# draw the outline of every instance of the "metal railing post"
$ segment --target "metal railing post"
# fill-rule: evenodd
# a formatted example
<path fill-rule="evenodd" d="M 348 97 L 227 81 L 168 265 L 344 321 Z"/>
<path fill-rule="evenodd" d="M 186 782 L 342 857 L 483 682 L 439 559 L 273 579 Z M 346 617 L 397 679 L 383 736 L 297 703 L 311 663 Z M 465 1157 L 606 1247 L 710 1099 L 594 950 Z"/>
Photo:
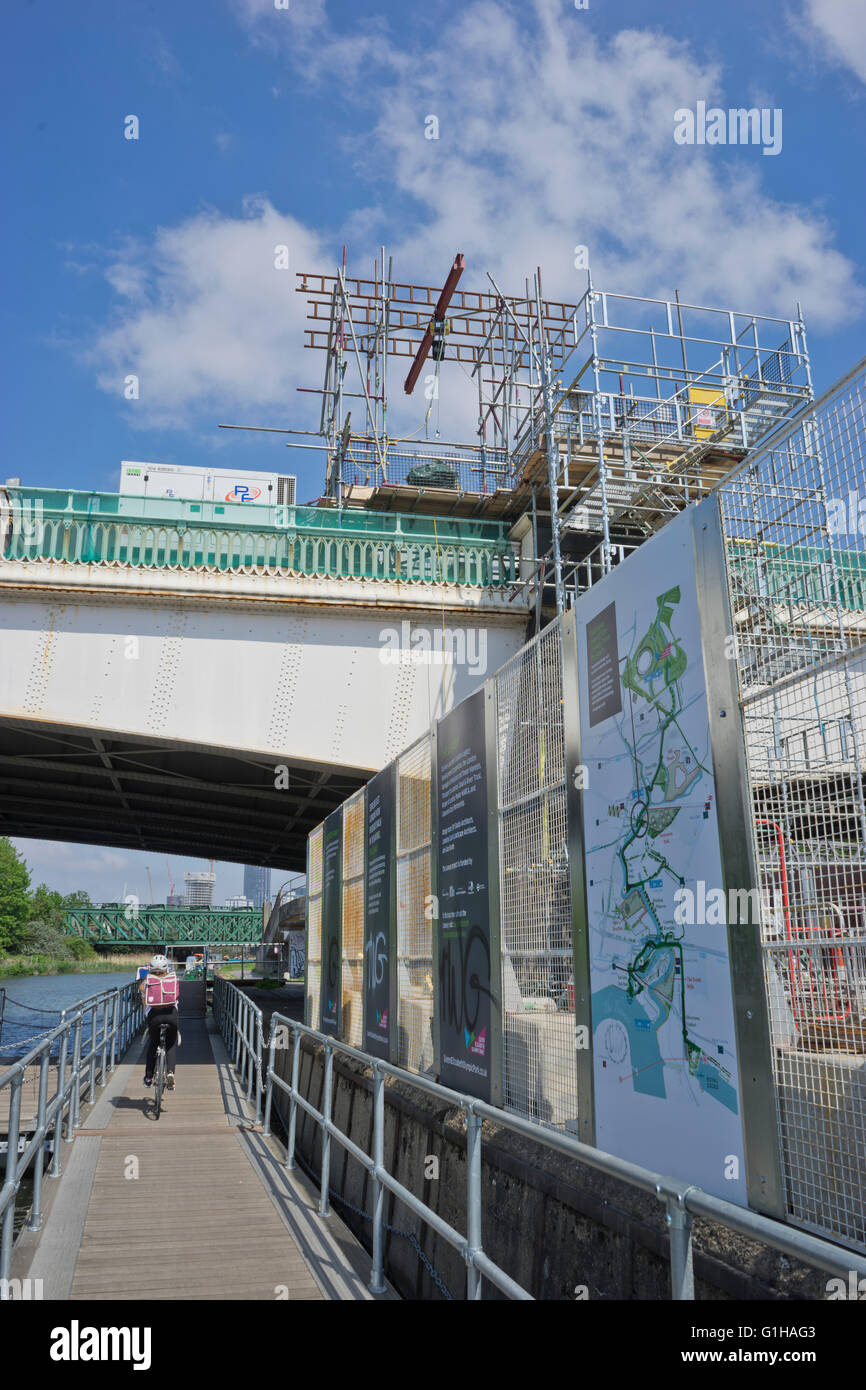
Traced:
<path fill-rule="evenodd" d="M 293 1049 L 289 1125 L 285 1167 L 293 1170 L 296 1162 L 294 1157 L 296 1140 L 297 1110 L 296 1096 L 298 1088 L 300 1056 L 300 1032 L 293 1026 Z"/>
<path fill-rule="evenodd" d="M 262 1119 L 262 1064 L 263 1042 L 263 1028 L 261 1011 L 257 1011 L 256 1016 L 256 1123 L 260 1123 Z"/>
<path fill-rule="evenodd" d="M 667 1196 L 666 1205 L 667 1209 L 666 1220 L 669 1230 L 672 1299 L 676 1301 L 693 1301 L 695 1296 L 694 1285 L 692 1237 L 693 1225 L 693 1218 L 683 1204 L 683 1196 Z"/>
<path fill-rule="evenodd" d="M 106 1083 L 109 1040 L 108 1033 L 108 1019 L 111 1002 L 110 997 L 106 996 L 101 1001 L 101 1019 L 102 1037 L 100 1079 L 100 1086 L 104 1087 Z"/>
<path fill-rule="evenodd" d="M 116 1049 L 122 1001 L 120 993 L 115 993 L 111 999 L 111 1019 L 110 1046 L 110 1061 L 109 1068 L 111 1073 L 115 1072 L 116 1062 Z"/>
<path fill-rule="evenodd" d="M 88 1100 L 92 1104 L 95 1092 L 96 1082 L 96 1013 L 97 1005 L 94 1001 L 89 1010 L 90 1017 L 89 1058 L 90 1062 L 89 1071 L 89 1083 Z"/>
<path fill-rule="evenodd" d="M 324 1080 L 322 1140 L 321 1187 L 320 1193 L 319 1214 L 324 1217 L 329 1215 L 330 1147 L 331 1138 L 327 1126 L 332 1120 L 333 1065 L 333 1048 L 330 1041 L 325 1041 L 325 1069 Z"/>
<path fill-rule="evenodd" d="M 3 1213 L 0 1229 L 0 1299 L 11 1298 L 9 1282 L 13 1241 L 15 1207 L 18 1184 L 18 1151 L 20 1124 L 21 1092 L 23 1075 L 20 1071 L 11 1082 L 10 1110 L 7 1125 L 7 1147 L 3 1186 L 0 1190 L 5 1194 L 11 1187 L 12 1197 Z"/>
<path fill-rule="evenodd" d="M 482 1276 L 473 1263 L 475 1254 L 482 1251 L 481 1140 L 482 1119 L 468 1106 L 466 1111 L 467 1139 L 467 1300 L 480 1300 L 482 1291 Z"/>
<path fill-rule="evenodd" d="M 60 1152 L 62 1137 L 64 1112 L 67 1108 L 67 1104 L 71 1106 L 71 1097 L 66 1105 L 62 1099 L 66 1084 L 66 1068 L 69 1033 L 69 1027 L 65 1026 L 59 1045 L 57 1083 L 58 1107 L 56 1112 L 53 1133 L 53 1148 L 52 1159 L 49 1171 L 50 1176 L 55 1178 L 60 1176 L 62 1171 Z"/>
<path fill-rule="evenodd" d="M 42 1188 L 44 1157 L 46 1144 L 45 1125 L 45 1117 L 50 1058 L 50 1045 L 41 1051 L 36 1122 L 37 1133 L 41 1133 L 42 1137 L 34 1155 L 33 1166 L 33 1191 L 30 1215 L 27 1224 L 27 1229 L 31 1231 L 39 1231 L 43 1225 L 42 1208 Z"/>
<path fill-rule="evenodd" d="M 80 1097 L 83 1014 L 79 1012 L 75 1020 L 75 1027 L 72 1068 L 74 1080 L 70 1108 L 67 1118 L 66 1141 L 71 1142 L 74 1136 L 74 1130 L 78 1125 L 80 1117 Z"/>
<path fill-rule="evenodd" d="M 247 1099 L 248 1103 L 252 1098 L 254 1079 L 254 1037 L 255 1019 L 251 1002 L 247 999 L 245 1015 L 245 1043 L 246 1065 Z"/>
<path fill-rule="evenodd" d="M 271 1117 L 273 1087 L 272 1082 L 272 1074 L 274 1070 L 276 1029 L 272 1018 L 271 1022 L 268 1049 L 268 1063 L 265 1088 L 265 1097 L 264 1120 L 262 1133 L 266 1138 L 272 1134 L 270 1125 Z"/>
<path fill-rule="evenodd" d="M 380 1294 L 385 1292 L 383 1239 L 384 1233 L 384 1201 L 385 1187 L 377 1173 L 384 1165 L 384 1076 L 380 1065 L 373 1063 L 373 1131 L 371 1175 L 373 1179 L 372 1252 L 372 1264 L 369 1288 L 372 1293 Z"/>

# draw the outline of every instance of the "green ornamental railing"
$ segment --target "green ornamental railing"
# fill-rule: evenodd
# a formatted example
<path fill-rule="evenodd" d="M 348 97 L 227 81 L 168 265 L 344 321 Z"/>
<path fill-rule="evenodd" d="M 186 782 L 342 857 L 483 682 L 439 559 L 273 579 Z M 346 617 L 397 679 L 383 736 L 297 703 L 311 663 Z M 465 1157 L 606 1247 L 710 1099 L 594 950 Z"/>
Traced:
<path fill-rule="evenodd" d="M 518 580 L 517 548 L 507 540 L 508 525 L 291 506 L 244 507 L 168 499 L 147 499 L 95 493 L 61 493 L 53 490 L 8 488 L 8 502 L 0 507 L 0 555 L 9 560 L 49 560 L 100 566 L 282 576 L 304 576 L 398 582 L 444 583 L 498 589 L 508 588 Z"/>

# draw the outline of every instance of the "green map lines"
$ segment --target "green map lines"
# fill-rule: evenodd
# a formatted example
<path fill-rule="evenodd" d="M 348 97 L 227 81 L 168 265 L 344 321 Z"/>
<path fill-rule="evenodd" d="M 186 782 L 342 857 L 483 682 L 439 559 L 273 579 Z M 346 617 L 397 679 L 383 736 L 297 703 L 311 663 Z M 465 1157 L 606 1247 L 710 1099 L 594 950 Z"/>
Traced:
<path fill-rule="evenodd" d="M 581 759 L 586 768 L 583 821 L 592 1016 L 595 1142 L 601 1147 L 660 1171 L 695 1181 L 729 1200 L 746 1201 L 736 1045 L 727 925 L 700 922 L 676 910 L 685 889 L 702 902 L 699 886 L 723 886 L 705 673 L 707 668 L 698 609 L 690 515 L 685 512 L 582 598 L 577 607 Z"/>

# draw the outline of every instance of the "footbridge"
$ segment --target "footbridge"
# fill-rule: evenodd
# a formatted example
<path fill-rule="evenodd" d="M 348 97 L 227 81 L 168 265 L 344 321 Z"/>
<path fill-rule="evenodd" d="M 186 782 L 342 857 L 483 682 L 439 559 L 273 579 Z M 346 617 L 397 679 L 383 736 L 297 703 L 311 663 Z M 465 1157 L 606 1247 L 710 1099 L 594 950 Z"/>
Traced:
<path fill-rule="evenodd" d="M 217 975 L 210 1002 L 203 982 L 182 983 L 176 1089 L 165 1093 L 160 1114 L 143 1080 L 144 1040 L 140 998 L 134 983 L 82 1000 L 23 1057 L 0 1064 L 0 1122 L 9 1153 L 0 1199 L 0 1298 L 81 1301 L 223 1299 L 280 1301 L 511 1298 L 656 1298 L 825 1298 L 829 1278 L 847 1286 L 866 1277 L 866 1257 L 589 1146 L 574 1138 L 390 1065 L 301 1024 L 286 993 L 269 1005 Z M 438 1137 L 428 1153 L 409 1136 L 433 1109 Z M 172 1218 L 156 1242 L 150 1225 L 170 1194 Z M 537 1259 L 539 1219 L 550 1236 L 542 1260 Z M 556 1224 L 555 1211 L 572 1202 L 568 1223 Z"/>
<path fill-rule="evenodd" d="M 0 833 L 92 843 L 303 869 L 306 832 L 436 718 L 452 707 L 521 646 L 528 616 L 517 551 L 506 523 L 296 506 L 257 507 L 255 519 L 240 505 L 8 487 L 0 500 Z"/>
<path fill-rule="evenodd" d="M 261 941 L 263 925 L 263 912 L 255 908 L 230 909 L 208 908 L 191 909 L 128 905 L 74 908 L 66 913 L 66 932 L 96 944 L 143 944 L 190 945 L 251 944 Z"/>

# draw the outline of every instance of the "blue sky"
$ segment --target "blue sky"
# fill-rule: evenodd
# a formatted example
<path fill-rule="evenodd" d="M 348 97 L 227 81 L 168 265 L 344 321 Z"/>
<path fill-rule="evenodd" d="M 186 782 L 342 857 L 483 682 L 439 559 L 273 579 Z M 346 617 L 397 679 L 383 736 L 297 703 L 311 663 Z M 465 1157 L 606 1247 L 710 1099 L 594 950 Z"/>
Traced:
<path fill-rule="evenodd" d="M 297 471 L 300 501 L 319 495 L 320 456 L 289 451 L 280 436 L 227 434 L 216 428 L 222 420 L 307 428 L 314 407 L 296 388 L 319 385 L 322 362 L 302 346 L 302 302 L 294 292 L 295 269 L 331 271 L 346 242 L 350 272 L 367 273 L 382 242 L 395 257 L 395 278 L 440 283 L 457 250 L 467 255 L 466 287 L 483 286 L 488 268 L 510 290 L 541 264 L 547 294 L 571 300 L 583 293 L 572 247 L 588 245 L 595 284 L 741 309 L 790 317 L 802 300 L 817 389 L 827 387 L 864 352 L 863 156 L 866 109 L 866 5 L 843 0 L 705 3 L 552 0 L 391 3 L 251 0 L 46 4 L 4 6 L 3 163 L 3 476 L 19 476 L 28 484 L 114 490 L 121 458 Z M 782 109 L 782 153 L 766 157 L 759 147 L 676 146 L 673 112 L 697 103 Z M 124 401 L 121 382 L 129 371 L 140 376 L 140 400 Z M 289 245 L 291 271 L 274 270 L 273 246 Z M 423 139 L 428 114 L 440 120 L 439 140 Z M 124 139 L 124 119 L 138 116 L 139 140 Z M 424 404 L 410 406 L 405 422 L 419 425 Z"/>

